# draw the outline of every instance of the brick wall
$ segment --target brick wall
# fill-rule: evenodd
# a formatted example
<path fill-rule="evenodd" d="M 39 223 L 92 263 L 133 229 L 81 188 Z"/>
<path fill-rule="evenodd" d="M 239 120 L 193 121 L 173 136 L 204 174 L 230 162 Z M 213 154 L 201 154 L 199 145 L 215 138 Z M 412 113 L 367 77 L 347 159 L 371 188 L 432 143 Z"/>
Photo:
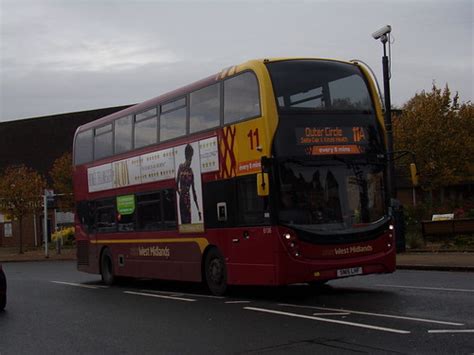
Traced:
<path fill-rule="evenodd" d="M 42 245 L 43 237 L 42 220 L 41 216 L 36 218 L 36 241 L 35 240 L 35 224 L 33 215 L 28 215 L 23 218 L 22 229 L 22 241 L 23 247 L 34 247 L 36 243 L 38 247 Z M 15 221 L 11 222 L 6 223 L 12 223 L 12 237 L 5 237 L 5 222 L 0 224 L 0 247 L 19 247 L 20 243 L 20 225 L 19 221 Z M 53 218 L 52 214 L 48 217 L 51 219 Z"/>

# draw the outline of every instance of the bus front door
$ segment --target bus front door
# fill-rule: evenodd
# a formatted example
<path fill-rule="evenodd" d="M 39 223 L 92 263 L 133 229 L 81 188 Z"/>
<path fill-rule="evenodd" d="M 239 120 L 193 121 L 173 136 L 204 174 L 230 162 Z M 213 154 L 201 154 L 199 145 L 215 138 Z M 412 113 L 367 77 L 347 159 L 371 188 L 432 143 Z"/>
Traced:
<path fill-rule="evenodd" d="M 274 244 L 272 241 L 272 227 L 262 226 L 257 227 L 239 228 L 231 231 L 231 243 L 229 259 L 229 283 L 238 284 L 272 285 L 275 281 L 274 254 Z"/>

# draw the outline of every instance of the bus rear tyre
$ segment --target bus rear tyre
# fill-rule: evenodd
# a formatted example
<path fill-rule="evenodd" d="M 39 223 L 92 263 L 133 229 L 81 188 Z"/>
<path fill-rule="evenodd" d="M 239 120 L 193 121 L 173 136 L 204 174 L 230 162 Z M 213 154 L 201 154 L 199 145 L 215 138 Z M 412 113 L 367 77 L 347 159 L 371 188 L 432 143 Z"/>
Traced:
<path fill-rule="evenodd" d="M 109 249 L 105 249 L 102 254 L 101 259 L 101 272 L 102 280 L 105 284 L 110 286 L 110 285 L 114 284 L 115 280 L 114 272 L 113 267 L 112 257 L 110 252 Z"/>
<path fill-rule="evenodd" d="M 205 261 L 204 271 L 205 275 L 205 279 L 208 287 L 212 294 L 219 296 L 223 295 L 227 289 L 227 271 L 225 261 L 223 257 L 219 251 L 214 248 L 209 251 L 206 256 Z"/>
<path fill-rule="evenodd" d="M 4 294 L 0 294 L 0 312 L 4 310 L 6 306 L 6 304 L 7 298 L 6 293 Z"/>
<path fill-rule="evenodd" d="M 0 292 L 0 312 L 4 310 L 6 306 L 7 299 L 7 295 L 6 292 L 7 288 L 6 279 L 2 276 L 0 279 L 0 290 L 3 290 L 3 292 Z"/>

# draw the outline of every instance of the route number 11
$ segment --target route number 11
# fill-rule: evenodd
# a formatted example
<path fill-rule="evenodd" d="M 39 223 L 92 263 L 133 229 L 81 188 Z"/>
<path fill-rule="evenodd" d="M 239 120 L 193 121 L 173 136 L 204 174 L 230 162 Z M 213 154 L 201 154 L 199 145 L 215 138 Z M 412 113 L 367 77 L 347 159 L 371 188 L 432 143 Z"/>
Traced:
<path fill-rule="evenodd" d="M 250 144 L 250 149 L 253 150 L 258 147 L 259 147 L 259 137 L 258 128 L 257 128 L 254 130 L 251 129 L 248 133 L 247 137 L 249 138 Z M 254 142 L 255 140 L 255 144 L 254 146 Z"/>

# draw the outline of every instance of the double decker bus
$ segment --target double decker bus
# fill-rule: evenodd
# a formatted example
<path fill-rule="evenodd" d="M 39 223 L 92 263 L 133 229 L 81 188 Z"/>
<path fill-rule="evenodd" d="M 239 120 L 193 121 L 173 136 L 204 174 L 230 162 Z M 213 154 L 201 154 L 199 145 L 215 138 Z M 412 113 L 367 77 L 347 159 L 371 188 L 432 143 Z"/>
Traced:
<path fill-rule="evenodd" d="M 132 277 L 205 282 L 212 293 L 219 295 L 225 292 L 228 285 L 285 285 L 295 283 L 321 284 L 328 280 L 356 275 L 393 272 L 395 268 L 395 242 L 386 189 L 387 169 L 385 132 L 379 96 L 372 77 L 361 63 L 313 58 L 252 60 L 226 69 L 215 75 L 79 127 L 74 138 L 74 191 L 76 203 L 75 233 L 78 269 L 85 272 L 101 274 L 104 282 L 111 285 L 118 277 Z"/>

